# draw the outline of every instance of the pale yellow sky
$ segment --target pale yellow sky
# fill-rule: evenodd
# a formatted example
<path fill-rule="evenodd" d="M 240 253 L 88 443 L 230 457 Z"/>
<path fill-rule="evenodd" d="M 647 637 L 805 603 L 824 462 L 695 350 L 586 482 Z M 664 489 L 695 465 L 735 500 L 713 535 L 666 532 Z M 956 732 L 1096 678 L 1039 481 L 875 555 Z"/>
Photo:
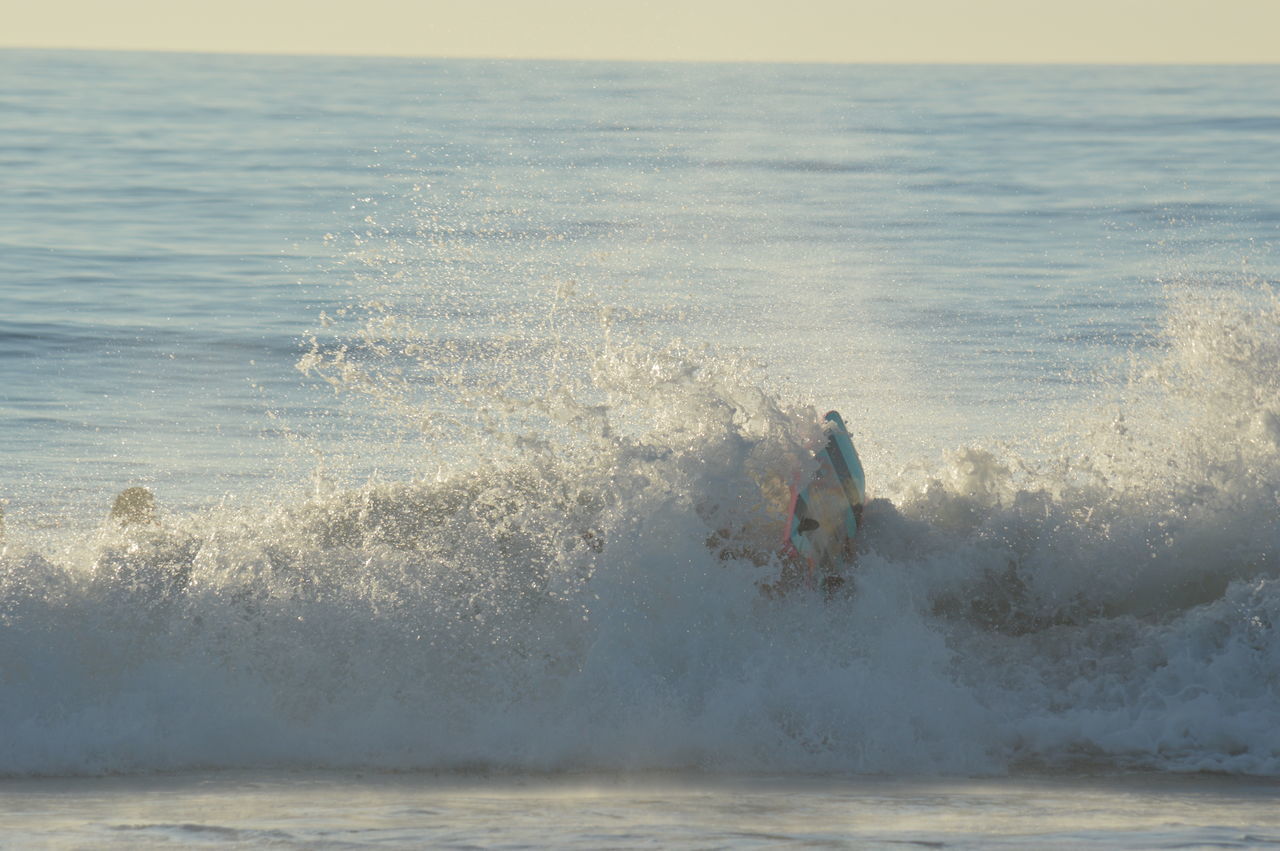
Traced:
<path fill-rule="evenodd" d="M 315 0 L 0 0 L 0 46 L 372 55 L 854 62 L 973 62 L 1280 63 L 1280 0 L 735 0 Z"/>

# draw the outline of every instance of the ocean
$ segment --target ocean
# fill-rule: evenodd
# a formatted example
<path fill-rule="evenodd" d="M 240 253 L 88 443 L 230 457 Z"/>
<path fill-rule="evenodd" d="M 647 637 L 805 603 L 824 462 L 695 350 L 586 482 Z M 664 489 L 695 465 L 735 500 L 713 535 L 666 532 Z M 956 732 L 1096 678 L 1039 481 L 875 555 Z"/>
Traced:
<path fill-rule="evenodd" d="M 1280 844 L 1280 77 L 1280 67 L 894 66 L 618 63 L 186 55 L 0 49 L 0 845 L 23 847 L 253 846 L 880 847 L 1256 847 Z M 863 459 L 870 497 L 847 585 L 836 595 L 761 593 L 779 571 L 776 488 L 811 472 L 822 413 L 841 411 Z M 118 493 L 141 486 L 156 500 L 131 523 L 111 514 Z"/>

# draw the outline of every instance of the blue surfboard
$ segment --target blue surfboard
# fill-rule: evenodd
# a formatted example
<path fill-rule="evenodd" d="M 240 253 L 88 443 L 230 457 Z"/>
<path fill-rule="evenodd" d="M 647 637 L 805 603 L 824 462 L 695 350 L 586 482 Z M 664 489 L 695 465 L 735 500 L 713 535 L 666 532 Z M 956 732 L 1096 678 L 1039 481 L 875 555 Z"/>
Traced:
<path fill-rule="evenodd" d="M 823 417 L 823 430 L 827 438 L 825 445 L 816 451 L 817 470 L 809 482 L 793 484 L 783 546 L 784 556 L 799 560 L 804 567 L 806 584 L 814 585 L 819 575 L 824 577 L 838 575 L 842 566 L 851 559 L 865 501 L 865 474 L 845 423 L 837 412 L 831 410 Z"/>

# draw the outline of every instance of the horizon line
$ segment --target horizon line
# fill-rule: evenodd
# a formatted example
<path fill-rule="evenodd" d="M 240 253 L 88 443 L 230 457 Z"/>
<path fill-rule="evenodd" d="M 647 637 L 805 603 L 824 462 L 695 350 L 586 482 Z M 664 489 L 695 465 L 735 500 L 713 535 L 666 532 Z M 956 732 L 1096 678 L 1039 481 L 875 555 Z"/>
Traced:
<path fill-rule="evenodd" d="M 760 58 L 668 58 L 538 55 L 403 53 L 371 53 L 359 51 L 265 50 L 230 48 L 208 48 L 108 46 L 29 45 L 0 43 L 0 50 L 99 53 L 124 53 L 211 56 L 253 56 L 257 57 L 413 60 L 509 61 L 656 64 L 709 64 L 895 66 L 1116 67 L 1261 67 L 1280 66 L 1280 60 L 1195 60 L 1050 59 L 1041 61 L 1018 59 L 838 59 L 824 58 L 802 59 Z"/>

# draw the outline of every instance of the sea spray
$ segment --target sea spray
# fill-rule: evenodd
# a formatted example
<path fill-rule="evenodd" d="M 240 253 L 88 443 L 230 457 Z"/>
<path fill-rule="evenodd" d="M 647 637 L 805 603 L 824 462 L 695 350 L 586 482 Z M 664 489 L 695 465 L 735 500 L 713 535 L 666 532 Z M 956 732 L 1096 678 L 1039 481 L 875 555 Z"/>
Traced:
<path fill-rule="evenodd" d="M 1268 285 L 1173 294 L 1162 341 L 1096 411 L 1071 418 L 1030 452 L 974 445 L 896 472 L 867 465 L 873 494 L 848 592 L 831 601 L 803 592 L 772 599 L 758 589 L 777 574 L 774 478 L 804 470 L 821 412 L 785 399 L 748 358 L 639 333 L 579 286 L 547 289 L 541 310 L 507 316 L 492 339 L 440 336 L 389 307 L 352 304 L 360 331 L 338 342 L 316 335 L 301 366 L 397 425 L 403 477 L 287 495 L 260 509 L 228 506 L 129 527 L 110 523 L 62 553 L 6 549 L 0 583 L 3 625 L 0 771 L 29 774 L 272 766 L 546 770 L 689 769 L 722 771 L 975 772 L 1074 765 L 1280 773 L 1276 552 L 1275 344 L 1280 315 Z"/>
<path fill-rule="evenodd" d="M 1071 423 L 1079 431 L 1031 456 L 1000 459 L 987 449 L 957 452 L 939 472 L 922 466 L 897 484 L 895 513 L 869 529 L 867 546 L 888 555 L 905 570 L 923 570 L 933 615 L 946 623 L 951 646 L 964 660 L 955 671 L 983 702 L 1008 717 L 1012 760 L 1039 765 L 1086 762 L 1151 768 L 1275 773 L 1280 741 L 1271 730 L 1279 706 L 1273 634 L 1280 452 L 1267 427 L 1280 402 L 1274 381 L 1280 315 L 1272 286 L 1250 282 L 1234 287 L 1173 289 L 1161 347 L 1136 367 L 1107 404 Z"/>

